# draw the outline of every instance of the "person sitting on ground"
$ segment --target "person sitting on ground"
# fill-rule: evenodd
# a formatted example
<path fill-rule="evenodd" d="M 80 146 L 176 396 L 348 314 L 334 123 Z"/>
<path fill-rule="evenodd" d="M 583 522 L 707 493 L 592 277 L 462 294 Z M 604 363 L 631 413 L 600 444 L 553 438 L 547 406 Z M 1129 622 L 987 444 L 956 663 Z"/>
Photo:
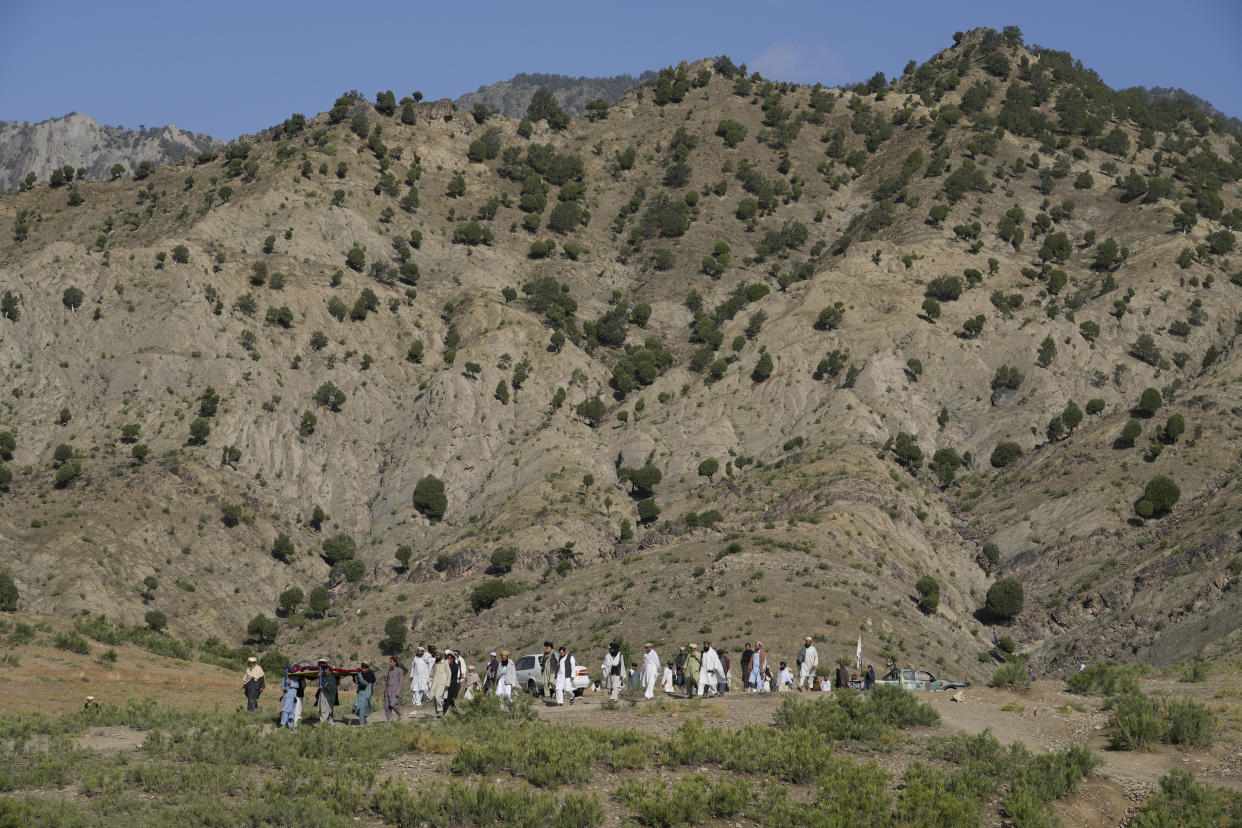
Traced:
<path fill-rule="evenodd" d="M 776 682 L 778 692 L 789 692 L 794 690 L 794 681 L 792 672 L 789 670 L 785 661 L 780 661 Z"/>
<path fill-rule="evenodd" d="M 97 712 L 100 706 L 93 695 L 86 697 L 86 700 L 83 709 L 89 712 Z"/>
<path fill-rule="evenodd" d="M 832 679 L 826 675 L 820 679 L 820 691 L 831 693 L 833 689 L 832 684 Z"/>
<path fill-rule="evenodd" d="M 472 664 L 466 667 L 466 674 L 463 681 L 461 695 L 468 701 L 474 698 L 476 694 L 482 694 L 483 683 L 478 675 L 477 670 Z"/>
<path fill-rule="evenodd" d="M 850 674 L 845 662 L 840 660 L 836 673 L 836 688 L 850 688 Z"/>

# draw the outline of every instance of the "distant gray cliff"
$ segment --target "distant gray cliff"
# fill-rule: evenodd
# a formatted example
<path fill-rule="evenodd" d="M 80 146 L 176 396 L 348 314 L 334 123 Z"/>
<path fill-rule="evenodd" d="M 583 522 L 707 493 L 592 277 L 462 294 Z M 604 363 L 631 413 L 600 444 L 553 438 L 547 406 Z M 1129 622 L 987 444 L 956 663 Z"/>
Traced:
<path fill-rule="evenodd" d="M 139 131 L 101 125 L 91 116 L 72 113 L 37 123 L 14 121 L 0 122 L 0 191 L 16 188 L 32 171 L 39 182 L 47 181 L 53 170 L 69 165 L 75 168 L 86 168 L 86 178 L 97 180 L 109 178 L 111 168 L 118 163 L 129 173 L 143 161 L 159 164 L 171 164 L 187 156 L 196 156 L 204 150 L 213 150 L 223 146 L 223 142 L 209 136 L 181 130 L 174 126 L 156 127 Z"/>

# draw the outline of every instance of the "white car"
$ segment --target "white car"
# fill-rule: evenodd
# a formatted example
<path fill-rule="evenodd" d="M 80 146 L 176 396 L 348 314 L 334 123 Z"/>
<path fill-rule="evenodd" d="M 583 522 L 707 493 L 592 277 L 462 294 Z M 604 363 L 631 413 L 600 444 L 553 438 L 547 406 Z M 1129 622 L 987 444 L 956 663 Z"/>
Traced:
<path fill-rule="evenodd" d="M 543 688 L 543 680 L 542 663 L 545 655 L 540 653 L 525 655 L 518 659 L 516 663 L 517 681 L 520 688 L 534 696 L 542 696 Z M 574 680 L 575 696 L 580 696 L 591 684 L 588 668 L 578 665 L 575 671 Z M 556 658 L 555 654 L 551 657 Z"/>

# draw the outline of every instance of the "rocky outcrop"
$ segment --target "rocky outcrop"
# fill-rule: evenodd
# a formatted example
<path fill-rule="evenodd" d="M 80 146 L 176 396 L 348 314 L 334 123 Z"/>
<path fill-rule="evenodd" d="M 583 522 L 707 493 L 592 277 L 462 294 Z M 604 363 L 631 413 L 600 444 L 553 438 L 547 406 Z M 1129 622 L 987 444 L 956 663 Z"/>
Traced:
<path fill-rule="evenodd" d="M 174 163 L 180 159 L 222 146 L 223 142 L 209 136 L 184 131 L 172 126 L 135 130 L 102 125 L 88 115 L 72 113 L 37 123 L 19 122 L 0 122 L 0 190 L 14 189 L 33 171 L 38 182 L 46 182 L 53 170 L 68 166 L 86 170 L 84 177 L 95 180 L 110 179 L 112 166 L 120 164 L 128 175 L 144 160 L 156 165 Z"/>

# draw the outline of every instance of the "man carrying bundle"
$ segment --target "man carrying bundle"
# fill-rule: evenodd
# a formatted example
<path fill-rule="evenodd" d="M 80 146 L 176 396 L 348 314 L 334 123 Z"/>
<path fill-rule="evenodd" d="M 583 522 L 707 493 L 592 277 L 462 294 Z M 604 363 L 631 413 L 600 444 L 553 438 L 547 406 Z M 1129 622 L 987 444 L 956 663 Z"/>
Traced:
<path fill-rule="evenodd" d="M 318 686 L 316 697 L 316 702 L 320 717 L 320 723 L 333 724 L 334 708 L 337 704 L 338 679 L 335 673 L 324 658 L 319 658 L 317 664 L 319 673 L 317 678 Z"/>

